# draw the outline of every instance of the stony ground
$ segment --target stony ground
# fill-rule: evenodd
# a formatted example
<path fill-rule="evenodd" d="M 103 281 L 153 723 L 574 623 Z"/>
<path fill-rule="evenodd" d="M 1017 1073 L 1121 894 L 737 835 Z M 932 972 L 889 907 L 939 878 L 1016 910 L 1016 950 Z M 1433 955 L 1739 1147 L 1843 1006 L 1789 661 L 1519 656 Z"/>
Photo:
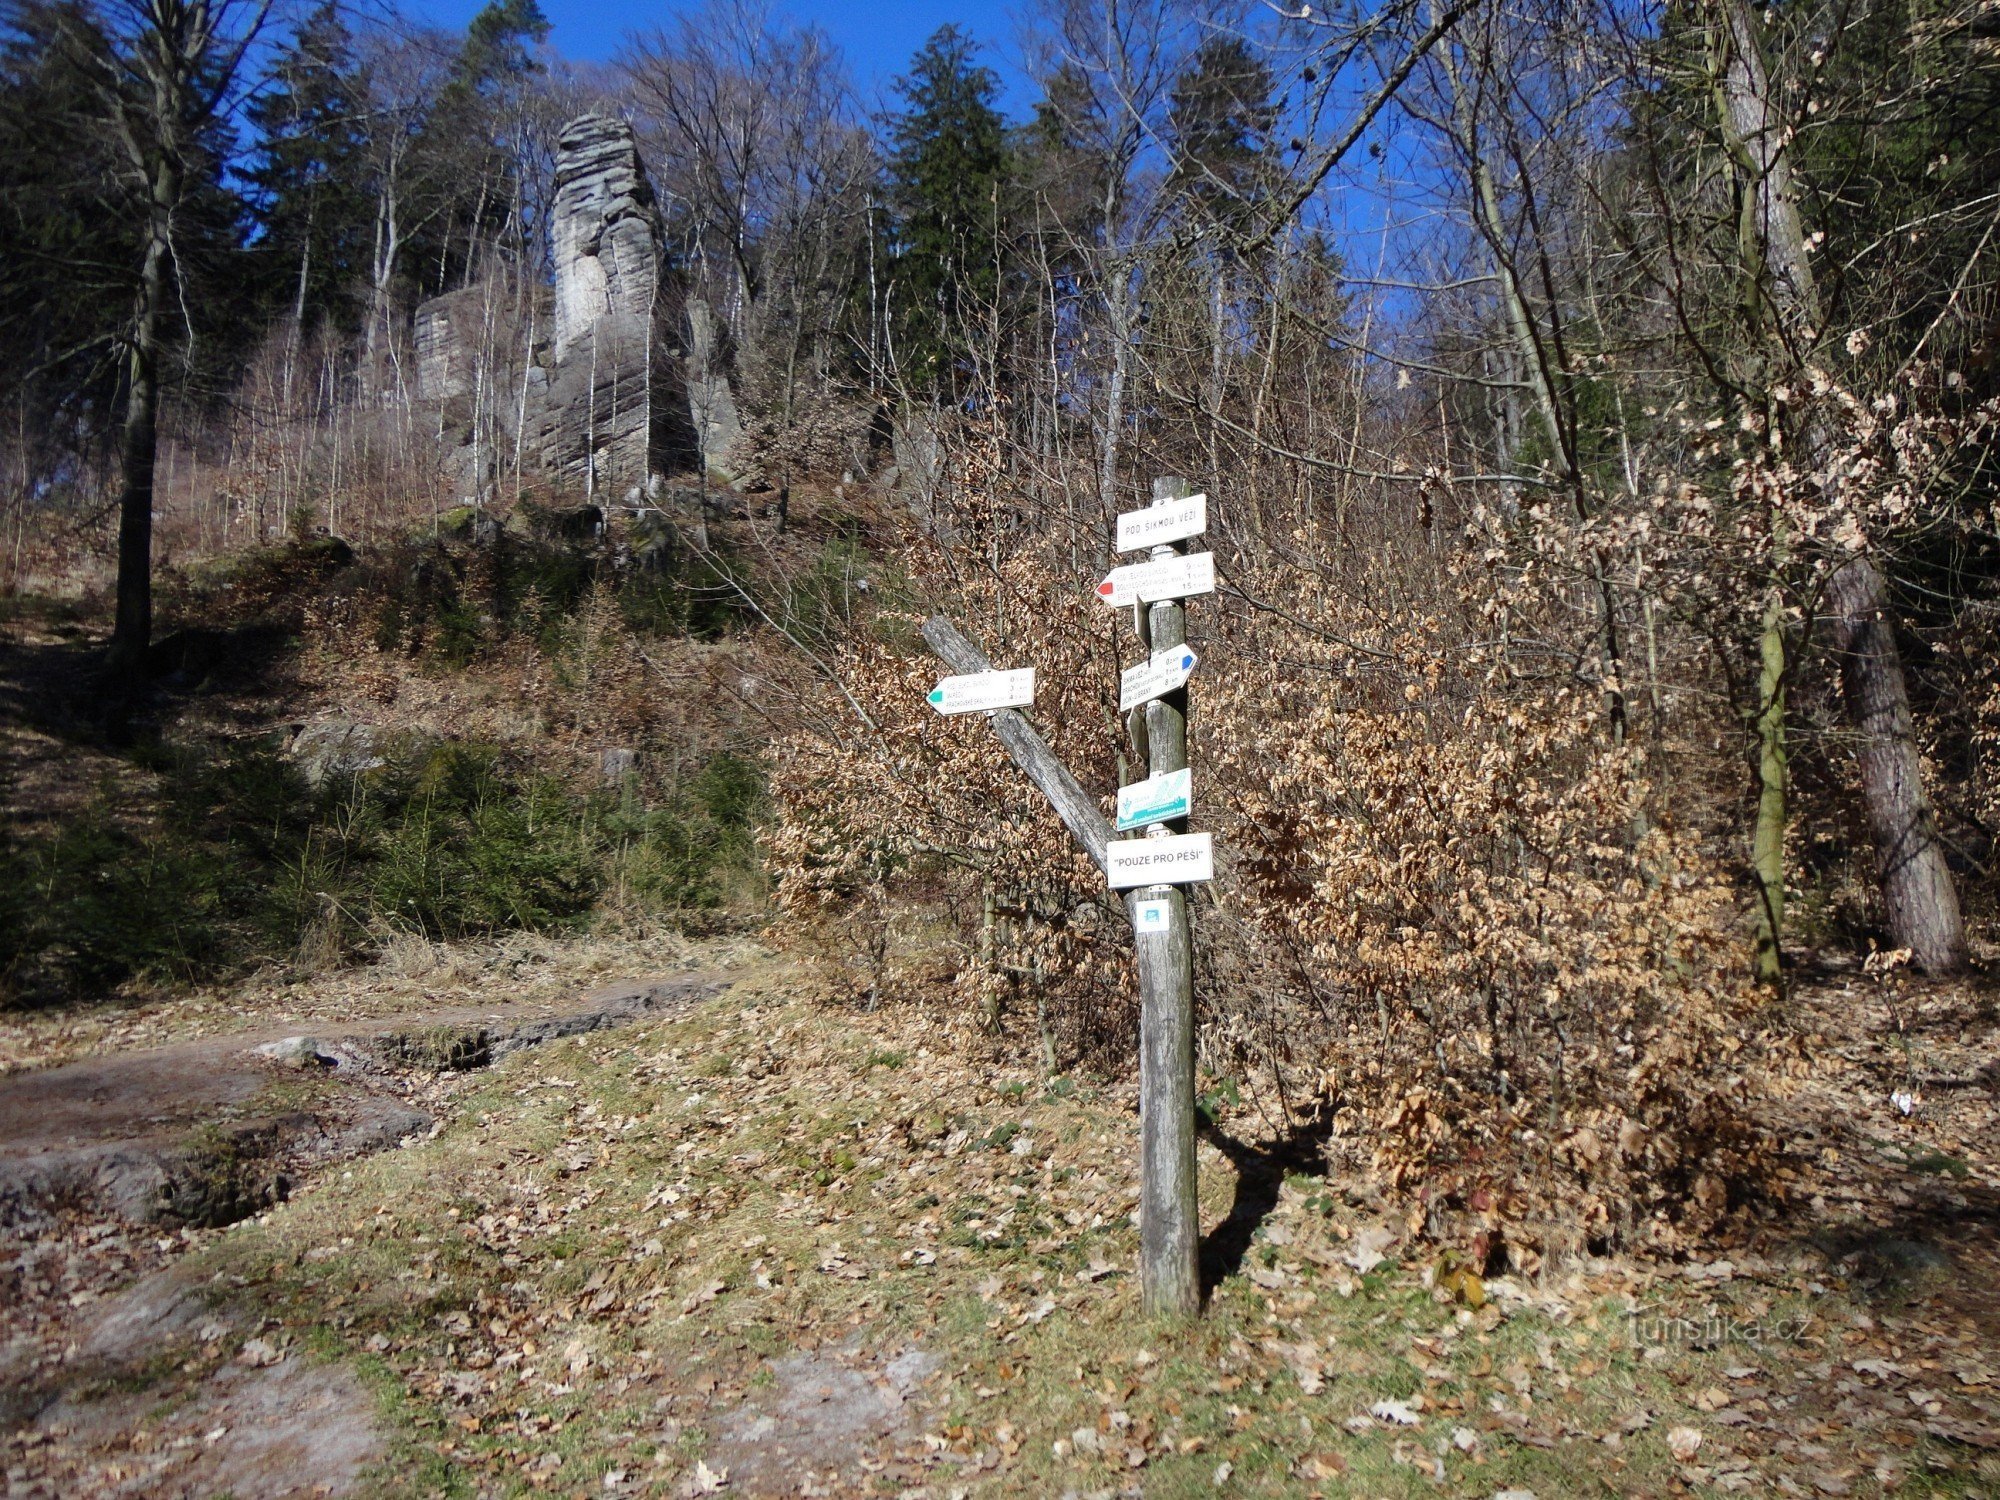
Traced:
<path fill-rule="evenodd" d="M 1592 1260 L 1482 1281 L 1449 1275 L 1376 1204 L 1273 1153 L 1254 1109 L 1225 1116 L 1201 1151 L 1212 1303 L 1191 1326 L 1148 1325 L 1133 1286 L 1135 1099 L 1121 1082 L 1044 1075 L 1004 1043 L 968 1046 L 915 1016 L 835 1008 L 811 968 L 735 940 L 660 939 L 624 955 L 611 943 L 501 945 L 401 958 L 300 990 L 269 979 L 129 1015 L 9 1023 L 16 1088 L 57 1065 L 160 1047 L 331 1027 L 336 1009 L 411 1019 L 530 992 L 552 1009 L 637 971 L 726 970 L 731 988 L 712 1000 L 464 1067 L 414 1057 L 370 1081 L 435 1122 L 386 1152 L 300 1162 L 284 1199 L 226 1228 L 168 1227 L 66 1206 L 8 1242 L 3 1461 L 9 1495 L 992 1495 L 1996 1494 L 2000 1492 L 2000 1271 L 1992 1000 L 1978 987 L 1932 989 L 1856 973 L 1821 975 L 1795 1001 L 1807 1059 L 1781 1101 L 1807 1173 L 1803 1198 L 1751 1239 L 1683 1266 Z M 339 1068 L 303 1074 L 268 1056 L 255 1065 L 308 1114 L 343 1098 Z"/>

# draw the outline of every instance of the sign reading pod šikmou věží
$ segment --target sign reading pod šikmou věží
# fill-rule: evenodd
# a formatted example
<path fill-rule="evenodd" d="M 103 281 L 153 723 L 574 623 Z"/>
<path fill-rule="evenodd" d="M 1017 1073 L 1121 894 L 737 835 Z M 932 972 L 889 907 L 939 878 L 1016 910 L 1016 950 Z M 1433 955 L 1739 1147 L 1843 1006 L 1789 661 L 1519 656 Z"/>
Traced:
<path fill-rule="evenodd" d="M 1189 497 L 1158 502 L 1144 510 L 1121 514 L 1117 520 L 1116 550 L 1122 552 L 1174 542 L 1203 534 L 1206 529 L 1206 494 L 1197 494 Z"/>

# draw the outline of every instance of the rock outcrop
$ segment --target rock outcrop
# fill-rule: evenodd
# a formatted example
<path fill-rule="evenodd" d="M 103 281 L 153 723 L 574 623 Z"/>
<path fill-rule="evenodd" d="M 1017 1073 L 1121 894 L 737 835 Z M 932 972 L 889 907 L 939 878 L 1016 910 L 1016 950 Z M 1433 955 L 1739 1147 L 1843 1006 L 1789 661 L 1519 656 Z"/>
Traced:
<path fill-rule="evenodd" d="M 685 385 L 695 445 L 706 468 L 719 469 L 726 467 L 726 456 L 741 434 L 742 425 L 724 367 L 721 333 L 714 314 L 706 301 L 691 295 L 686 303 L 687 341 Z"/>
<path fill-rule="evenodd" d="M 630 125 L 602 115 L 586 113 L 561 131 L 550 229 L 555 280 L 553 326 L 541 423 L 543 462 L 551 476 L 579 479 L 586 493 L 621 493 L 659 470 L 662 418 L 658 397 L 656 317 L 663 257 L 659 216 Z"/>
<path fill-rule="evenodd" d="M 553 287 L 545 326 L 522 326 L 511 305 L 497 305 L 498 282 L 479 283 L 427 301 L 415 311 L 414 341 L 418 394 L 438 410 L 442 468 L 458 496 L 478 502 L 492 486 L 501 454 L 525 453 L 566 491 L 603 503 L 646 491 L 652 477 L 696 465 L 718 470 L 742 427 L 726 371 L 726 331 L 710 304 L 696 295 L 670 305 L 661 296 L 665 256 L 662 220 L 630 125 L 593 112 L 572 120 L 559 135 L 550 223 Z"/>

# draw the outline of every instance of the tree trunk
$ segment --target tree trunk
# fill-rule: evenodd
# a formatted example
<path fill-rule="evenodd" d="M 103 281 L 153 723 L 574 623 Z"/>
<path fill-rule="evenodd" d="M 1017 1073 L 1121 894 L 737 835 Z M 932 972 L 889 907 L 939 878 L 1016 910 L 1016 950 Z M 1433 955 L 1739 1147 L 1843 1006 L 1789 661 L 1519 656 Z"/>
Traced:
<path fill-rule="evenodd" d="M 1755 718 L 1757 803 L 1752 843 L 1752 870 L 1758 901 L 1754 971 L 1761 984 L 1781 984 L 1784 911 L 1787 758 L 1786 737 L 1785 649 L 1782 603 L 1775 592 L 1766 609 L 1759 645 L 1758 711 Z"/>
<path fill-rule="evenodd" d="M 1846 712 L 1859 741 L 1857 751 L 1890 938 L 1928 972 L 1945 973 L 1965 967 L 1967 953 L 1959 904 L 1920 774 L 1905 676 L 1887 609 L 1886 583 L 1875 560 L 1865 556 L 1843 562 L 1829 581 L 1826 598 L 1841 663 Z M 1743 237 L 1746 262 L 1762 270 L 1750 295 L 1753 324 L 1769 327 L 1772 356 L 1794 367 L 1822 337 L 1822 313 L 1806 245 L 1790 153 L 1788 123 L 1771 90 L 1755 20 L 1743 0 L 1718 0 L 1720 26 L 1710 34 L 1717 56 L 1713 70 L 1726 135 L 1748 191 Z M 1799 443 L 1808 467 L 1822 471 L 1831 468 L 1837 437 L 1822 416 L 1809 417 Z"/>
<path fill-rule="evenodd" d="M 1107 320 L 1112 346 L 1112 363 L 1106 386 L 1105 412 L 1099 475 L 1099 501 L 1102 525 L 1110 527 L 1117 513 L 1117 475 L 1124 420 L 1124 401 L 1129 368 L 1134 311 L 1130 305 L 1130 271 L 1115 257 L 1112 262 L 1114 270 L 1107 287 Z"/>
<path fill-rule="evenodd" d="M 1826 608 L 1833 625 L 1833 645 L 1840 659 L 1847 710 L 1858 737 L 1856 749 L 1890 941 L 1910 950 L 1915 965 L 1931 974 L 1953 973 L 1967 967 L 1968 954 L 1955 887 L 1923 785 L 1904 673 L 1888 613 L 1885 577 L 1871 559 L 1859 556 L 1836 571 L 1827 583 Z"/>
<path fill-rule="evenodd" d="M 129 363 L 127 403 L 123 428 L 122 466 L 115 625 L 108 658 L 113 669 L 126 676 L 136 675 L 149 648 L 152 625 L 152 523 L 157 445 L 158 337 L 165 287 L 168 242 L 167 214 L 178 199 L 178 182 L 171 166 L 162 164 L 153 181 L 153 212 L 141 272 Z"/>

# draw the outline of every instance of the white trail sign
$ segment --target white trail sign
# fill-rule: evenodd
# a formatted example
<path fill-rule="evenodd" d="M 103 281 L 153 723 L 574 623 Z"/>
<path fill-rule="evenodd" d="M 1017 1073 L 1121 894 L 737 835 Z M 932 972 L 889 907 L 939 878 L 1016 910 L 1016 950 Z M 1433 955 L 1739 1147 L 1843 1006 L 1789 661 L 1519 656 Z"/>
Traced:
<path fill-rule="evenodd" d="M 1033 705 L 1035 693 L 1035 668 L 945 676 L 928 695 L 928 701 L 940 714 L 953 715 Z"/>
<path fill-rule="evenodd" d="M 1198 660 L 1191 648 L 1180 646 L 1156 653 L 1147 662 L 1124 670 L 1121 675 L 1119 710 L 1126 712 L 1184 686 Z"/>
<path fill-rule="evenodd" d="M 1106 872 L 1110 889 L 1116 890 L 1155 885 L 1178 884 L 1213 880 L 1213 849 L 1211 833 L 1115 840 L 1107 846 Z"/>
<path fill-rule="evenodd" d="M 1121 514 L 1117 521 L 1117 551 L 1122 552 L 1174 542 L 1206 533 L 1206 497 L 1204 493 L 1184 498 L 1159 502 L 1143 510 Z"/>
<path fill-rule="evenodd" d="M 1216 589 L 1213 553 L 1197 553 L 1123 566 L 1112 570 L 1097 588 L 1098 597 L 1113 606 L 1145 603 L 1211 593 Z"/>

